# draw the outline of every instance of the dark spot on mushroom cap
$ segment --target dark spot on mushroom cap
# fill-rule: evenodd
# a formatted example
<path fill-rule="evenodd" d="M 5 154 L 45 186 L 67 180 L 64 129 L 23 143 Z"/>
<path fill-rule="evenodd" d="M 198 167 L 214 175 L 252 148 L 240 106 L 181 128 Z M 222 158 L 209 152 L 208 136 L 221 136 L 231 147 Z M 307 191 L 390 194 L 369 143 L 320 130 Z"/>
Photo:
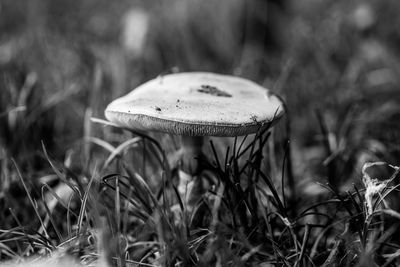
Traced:
<path fill-rule="evenodd" d="M 226 92 L 221 90 L 214 86 L 208 85 L 201 85 L 201 88 L 196 90 L 199 91 L 197 92 L 204 93 L 220 97 L 232 97 L 232 95 Z"/>

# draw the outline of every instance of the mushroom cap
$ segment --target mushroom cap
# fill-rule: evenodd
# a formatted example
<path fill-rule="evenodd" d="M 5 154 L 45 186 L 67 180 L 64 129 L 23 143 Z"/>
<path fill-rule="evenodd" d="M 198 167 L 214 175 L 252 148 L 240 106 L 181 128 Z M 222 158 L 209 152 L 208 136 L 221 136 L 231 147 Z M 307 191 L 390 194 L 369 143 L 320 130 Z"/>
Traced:
<path fill-rule="evenodd" d="M 160 76 L 141 85 L 128 94 L 115 100 L 106 107 L 105 115 L 108 120 L 122 126 L 137 130 L 166 132 L 178 135 L 199 136 L 236 136 L 249 134 L 257 132 L 260 128 L 268 126 L 282 116 L 284 112 L 282 103 L 279 98 L 273 95 L 266 89 L 248 80 L 233 76 L 201 72 L 187 72 Z"/>

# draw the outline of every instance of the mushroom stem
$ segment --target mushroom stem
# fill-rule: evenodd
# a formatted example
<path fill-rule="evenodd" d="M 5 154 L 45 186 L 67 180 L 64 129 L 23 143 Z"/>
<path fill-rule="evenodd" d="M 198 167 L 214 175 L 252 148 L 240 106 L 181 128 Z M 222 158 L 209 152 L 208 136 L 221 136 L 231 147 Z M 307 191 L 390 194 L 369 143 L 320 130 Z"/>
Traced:
<path fill-rule="evenodd" d="M 195 177 L 201 170 L 199 159 L 205 156 L 203 155 L 202 149 L 204 141 L 204 137 L 194 136 L 181 136 L 181 142 L 182 146 L 179 151 L 181 164 L 181 168 L 179 172 L 179 183 L 177 188 L 182 200 L 186 203 L 189 210 L 193 207 L 196 202 L 201 194 L 201 185 L 200 181 Z"/>
<path fill-rule="evenodd" d="M 182 139 L 182 146 L 181 150 L 182 160 L 182 170 L 187 173 L 191 175 L 196 175 L 199 171 L 199 160 L 203 155 L 202 149 L 204 142 L 204 137 L 200 136 L 182 136 L 181 141 Z"/>

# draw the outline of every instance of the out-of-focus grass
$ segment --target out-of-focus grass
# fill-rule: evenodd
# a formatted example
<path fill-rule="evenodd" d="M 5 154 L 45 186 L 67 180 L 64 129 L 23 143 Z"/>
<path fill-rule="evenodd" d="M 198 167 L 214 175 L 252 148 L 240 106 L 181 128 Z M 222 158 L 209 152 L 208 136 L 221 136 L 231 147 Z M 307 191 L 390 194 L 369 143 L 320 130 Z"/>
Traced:
<path fill-rule="evenodd" d="M 348 1 L 242 1 L 238 0 L 208 1 L 177 0 L 169 1 L 93 1 L 38 0 L 24 1 L 5 0 L 0 2 L 0 181 L 0 260 L 34 254 L 46 255 L 63 248 L 86 263 L 95 262 L 99 251 L 109 262 L 114 257 L 129 265 L 141 260 L 147 264 L 251 265 L 258 264 L 304 265 L 339 264 L 396 264 L 398 243 L 396 239 L 397 208 L 395 204 L 397 177 L 387 187 L 396 187 L 388 196 L 389 209 L 366 215 L 361 169 L 366 161 L 384 161 L 398 167 L 400 152 L 399 63 L 398 2 L 394 0 Z M 205 196 L 198 215 L 205 220 L 190 224 L 187 216 L 177 225 L 166 202 L 175 197 L 169 178 L 176 177 L 174 171 L 167 169 L 161 153 L 146 136 L 137 136 L 122 130 L 91 123 L 90 117 L 102 117 L 106 104 L 146 80 L 167 72 L 193 70 L 215 71 L 243 76 L 266 86 L 283 97 L 288 105 L 288 121 L 291 131 L 291 162 L 296 181 L 295 193 L 287 187 L 287 170 L 282 167 L 286 150 L 285 121 L 277 125 L 264 148 L 264 156 L 259 169 L 248 164 L 245 178 L 237 174 L 231 157 L 225 159 L 227 145 L 233 150 L 233 139 L 212 139 L 221 168 L 210 158 L 212 173 L 222 182 Z M 176 138 L 160 134 L 153 134 L 168 158 L 180 143 Z M 246 182 L 252 172 L 260 180 L 252 184 Z M 377 171 L 381 180 L 392 173 Z M 329 182 L 331 186 L 327 189 L 315 184 Z M 242 177 L 238 187 L 230 180 Z M 248 158 L 240 158 L 237 164 L 245 164 Z M 291 194 L 298 198 L 284 203 Z M 209 156 L 213 154 L 211 147 L 207 146 Z"/>

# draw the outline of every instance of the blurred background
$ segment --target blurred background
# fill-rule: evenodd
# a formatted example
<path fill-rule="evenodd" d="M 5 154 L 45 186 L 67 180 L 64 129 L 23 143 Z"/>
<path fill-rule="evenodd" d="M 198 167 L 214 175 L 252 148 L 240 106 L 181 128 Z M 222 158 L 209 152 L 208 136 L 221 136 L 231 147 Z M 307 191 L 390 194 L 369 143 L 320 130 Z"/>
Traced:
<path fill-rule="evenodd" d="M 3 190 L 10 182 L 10 159 L 15 158 L 24 173 L 40 177 L 48 165 L 43 156 L 42 141 L 51 155 L 69 166 L 80 159 L 77 155 L 82 152 L 82 140 L 89 136 L 112 140 L 112 135 L 100 126 L 90 126 L 90 116 L 102 118 L 105 107 L 111 100 L 125 94 L 143 82 L 162 74 L 184 71 L 209 71 L 245 77 L 263 85 L 281 96 L 286 101 L 290 120 L 293 168 L 300 186 L 312 180 L 330 181 L 345 187 L 358 179 L 362 162 L 380 160 L 400 165 L 400 16 L 400 2 L 396 0 L 255 0 L 251 1 L 239 0 L 155 0 L 151 1 L 127 0 L 114 1 L 102 0 L 71 1 L 63 0 L 0 0 L 0 167 Z"/>

